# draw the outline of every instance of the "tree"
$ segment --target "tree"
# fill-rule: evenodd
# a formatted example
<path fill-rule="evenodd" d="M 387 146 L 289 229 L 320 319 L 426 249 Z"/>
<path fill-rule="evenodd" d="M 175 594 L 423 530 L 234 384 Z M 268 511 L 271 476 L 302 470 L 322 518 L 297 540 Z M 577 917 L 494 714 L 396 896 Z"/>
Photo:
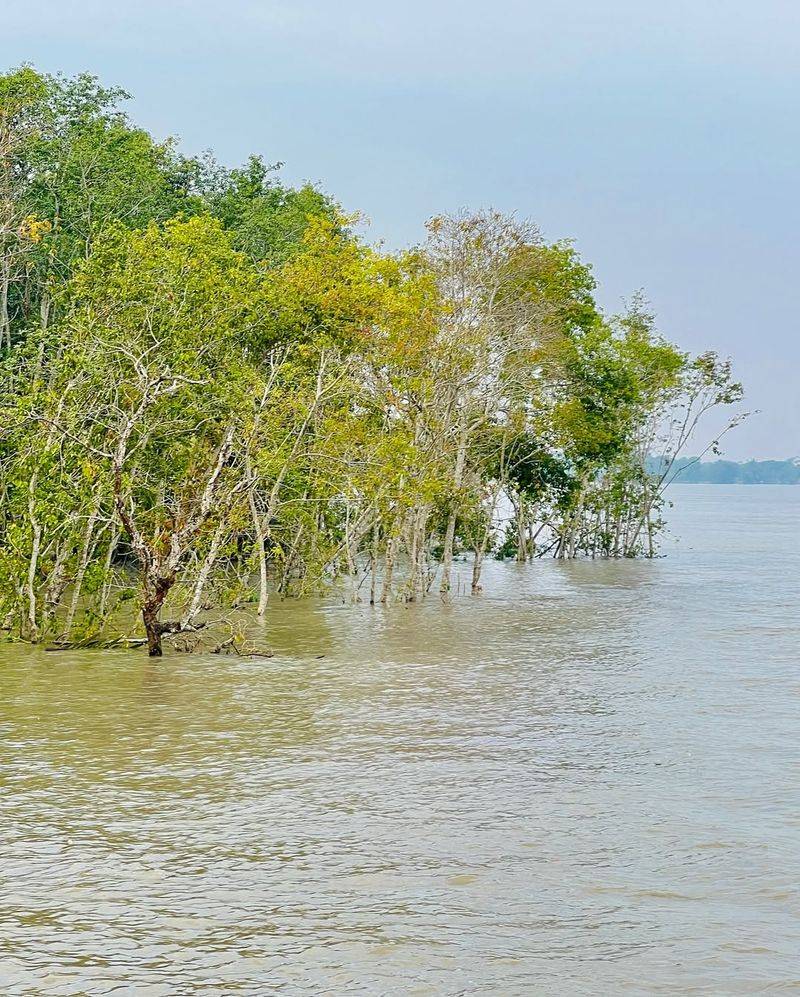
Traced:
<path fill-rule="evenodd" d="M 96 496 L 107 496 L 111 506 L 105 513 L 117 519 L 136 560 L 141 586 L 140 606 L 151 655 L 160 655 L 162 634 L 190 630 L 200 602 L 194 599 L 188 615 L 164 623 L 159 617 L 166 600 L 203 543 L 214 536 L 205 557 L 213 560 L 246 493 L 248 456 L 257 438 L 259 421 L 275 381 L 264 374 L 253 344 L 268 352 L 270 343 L 259 341 L 262 278 L 245 257 L 235 252 L 218 222 L 202 217 L 130 233 L 120 227 L 98 240 L 91 257 L 79 267 L 69 287 L 65 316 L 52 336 L 41 335 L 42 366 L 25 417 L 73 451 Z"/>

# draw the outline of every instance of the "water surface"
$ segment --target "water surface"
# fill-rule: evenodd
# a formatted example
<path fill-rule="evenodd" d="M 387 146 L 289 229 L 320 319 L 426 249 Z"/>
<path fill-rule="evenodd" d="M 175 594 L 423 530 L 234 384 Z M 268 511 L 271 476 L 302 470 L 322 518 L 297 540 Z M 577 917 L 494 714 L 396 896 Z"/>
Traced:
<path fill-rule="evenodd" d="M 771 994 L 800 992 L 800 672 L 798 665 L 800 586 L 800 487 L 675 486 L 668 557 L 653 562 L 490 564 L 482 597 L 387 610 L 320 600 L 272 605 L 263 638 L 276 652 L 271 660 L 173 656 L 154 664 L 137 652 L 54 654 L 0 644 L 0 991 L 7 995 L 468 994 Z"/>

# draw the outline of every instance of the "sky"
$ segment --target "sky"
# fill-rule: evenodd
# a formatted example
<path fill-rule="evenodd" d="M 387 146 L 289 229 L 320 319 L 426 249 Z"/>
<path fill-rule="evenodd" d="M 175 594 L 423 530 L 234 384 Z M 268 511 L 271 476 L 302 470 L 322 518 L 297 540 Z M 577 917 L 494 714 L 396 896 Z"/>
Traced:
<path fill-rule="evenodd" d="M 491 206 L 536 220 L 547 239 L 572 238 L 581 254 L 594 265 L 602 306 L 613 314 L 640 287 L 648 294 L 663 334 L 688 351 L 716 350 L 733 358 L 752 416 L 725 439 L 725 455 L 734 459 L 800 457 L 800 338 L 798 328 L 800 281 L 800 4 L 795 0 L 570 0 L 221 0 L 2 0 L 0 63 L 4 69 L 29 61 L 42 71 L 91 72 L 135 95 L 128 108 L 133 118 L 158 136 L 179 135 L 188 154 L 211 148 L 229 166 L 256 152 L 281 163 L 287 181 L 311 180 L 371 220 L 367 236 L 395 249 L 422 240 L 425 218 L 444 211 Z"/>

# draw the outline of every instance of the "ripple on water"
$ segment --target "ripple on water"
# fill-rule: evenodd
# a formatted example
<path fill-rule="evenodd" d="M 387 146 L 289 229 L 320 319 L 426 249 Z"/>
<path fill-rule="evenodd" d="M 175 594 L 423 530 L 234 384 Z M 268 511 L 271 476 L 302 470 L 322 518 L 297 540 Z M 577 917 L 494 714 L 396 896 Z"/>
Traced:
<path fill-rule="evenodd" d="M 265 626 L 276 657 L 256 662 L 171 657 L 156 665 L 127 653 L 46 655 L 12 645 L 0 649 L 0 987 L 4 994 L 480 994 L 737 994 L 797 991 L 800 775 L 792 759 L 800 718 L 797 678 L 800 490 L 682 490 L 674 520 L 687 542 L 667 559 L 651 563 L 490 565 L 485 597 L 388 611 L 327 601 L 275 604 Z"/>

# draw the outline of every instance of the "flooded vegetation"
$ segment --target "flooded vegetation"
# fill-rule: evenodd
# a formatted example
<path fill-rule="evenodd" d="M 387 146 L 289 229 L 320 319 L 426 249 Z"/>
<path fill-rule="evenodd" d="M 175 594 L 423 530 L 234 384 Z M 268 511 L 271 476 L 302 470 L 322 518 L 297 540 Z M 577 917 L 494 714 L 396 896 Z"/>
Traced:
<path fill-rule="evenodd" d="M 728 361 L 708 351 L 692 356 L 664 339 L 640 293 L 616 316 L 602 312 L 591 267 L 568 241 L 547 242 L 533 222 L 486 208 L 433 217 L 421 245 L 394 254 L 367 244 L 332 198 L 310 186 L 288 188 L 258 156 L 231 170 L 209 156 L 189 158 L 135 126 L 120 108 L 125 94 L 89 76 L 52 77 L 26 66 L 0 77 L 0 628 L 14 639 L 65 646 L 141 640 L 153 658 L 172 643 L 197 649 L 225 645 L 237 636 L 224 624 L 227 610 L 251 602 L 263 617 L 270 591 L 294 596 L 368 574 L 369 602 L 387 604 L 451 598 L 456 557 L 471 556 L 470 591 L 482 591 L 484 562 L 496 551 L 515 560 L 653 557 L 663 525 L 663 492 L 676 462 L 710 409 L 728 411 L 707 450 L 737 421 L 742 390 Z"/>

